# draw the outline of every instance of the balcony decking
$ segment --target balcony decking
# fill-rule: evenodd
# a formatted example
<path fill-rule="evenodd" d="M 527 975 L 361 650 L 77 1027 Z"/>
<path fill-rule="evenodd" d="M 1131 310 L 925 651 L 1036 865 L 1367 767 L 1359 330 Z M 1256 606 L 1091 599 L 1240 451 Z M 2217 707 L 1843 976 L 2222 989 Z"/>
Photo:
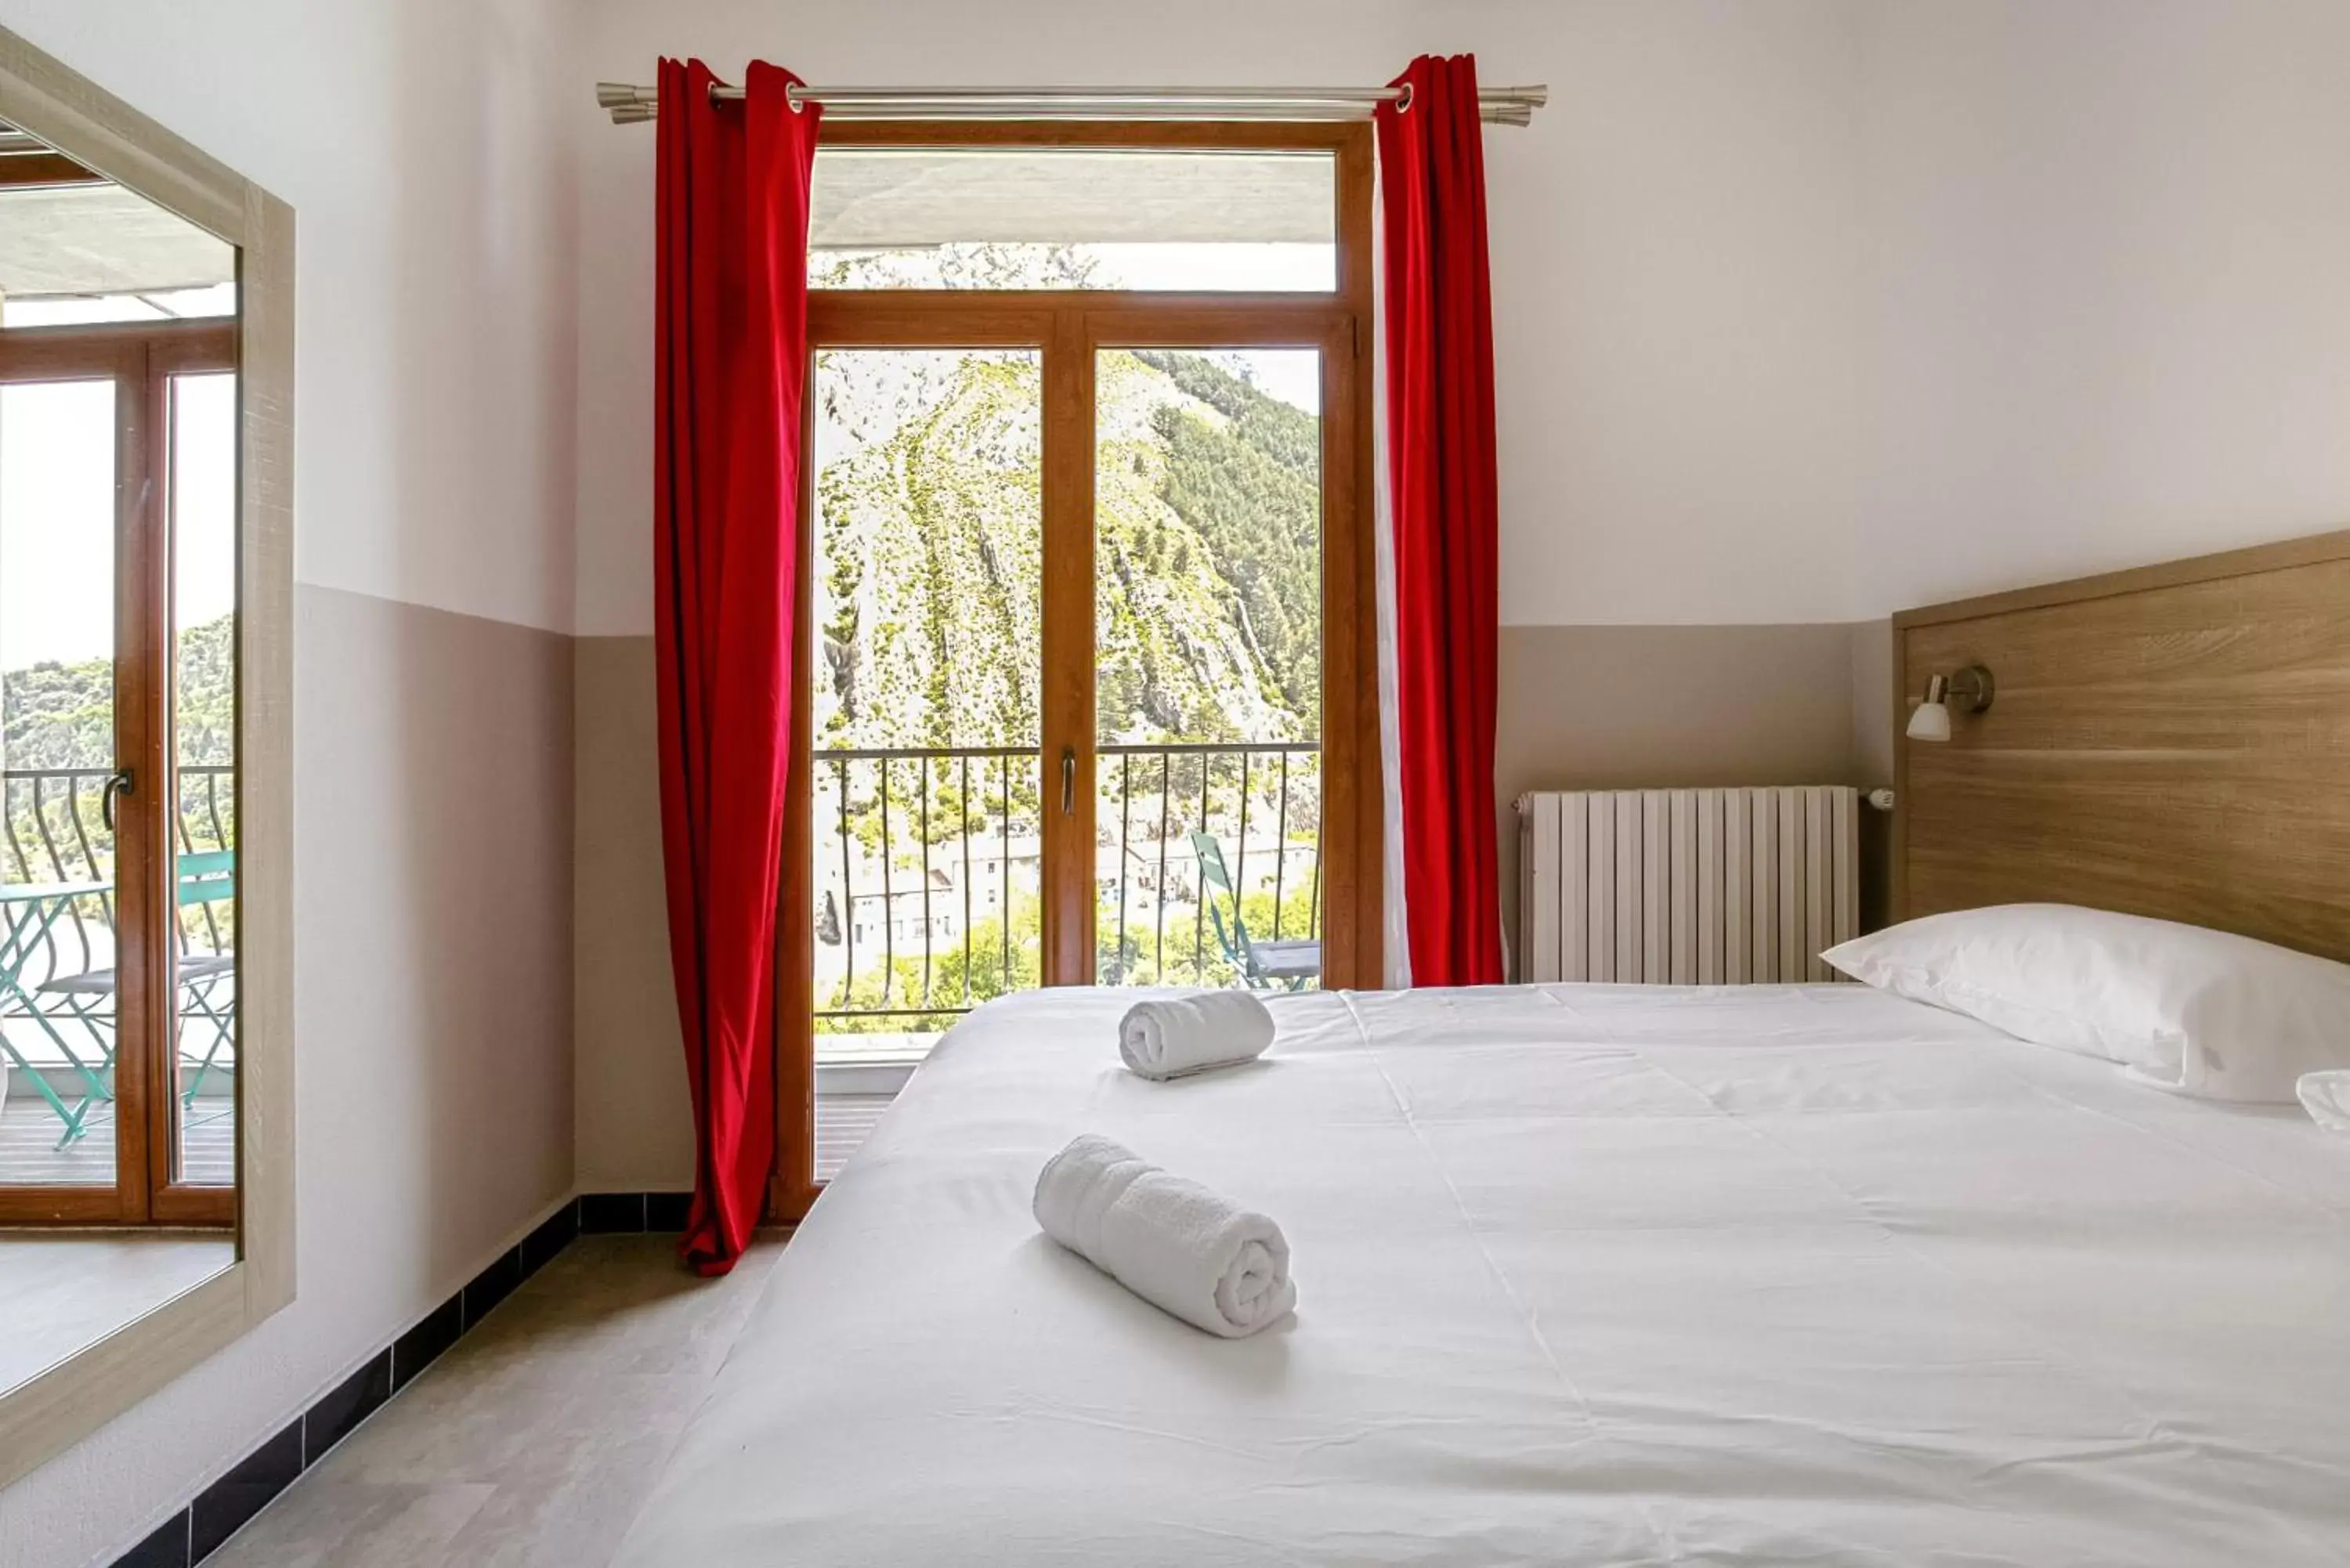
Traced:
<path fill-rule="evenodd" d="M 93 1107 L 88 1135 L 62 1150 L 55 1147 L 62 1127 L 47 1106 L 28 1091 L 11 1094 L 0 1112 L 0 1186 L 111 1185 L 115 1153 L 112 1106 Z M 200 1096 L 184 1135 L 183 1179 L 197 1185 L 230 1185 L 234 1173 L 234 1113 L 228 1099 Z"/>
<path fill-rule="evenodd" d="M 940 1037 L 935 1033 L 818 1033 L 815 1039 L 816 1082 L 815 1128 L 815 1176 L 818 1181 L 830 1181 L 870 1135 L 898 1091 Z"/>
<path fill-rule="evenodd" d="M 815 1154 L 816 1179 L 827 1182 L 836 1177 L 872 1132 L 895 1096 L 888 1094 L 819 1095 L 816 1100 Z"/>

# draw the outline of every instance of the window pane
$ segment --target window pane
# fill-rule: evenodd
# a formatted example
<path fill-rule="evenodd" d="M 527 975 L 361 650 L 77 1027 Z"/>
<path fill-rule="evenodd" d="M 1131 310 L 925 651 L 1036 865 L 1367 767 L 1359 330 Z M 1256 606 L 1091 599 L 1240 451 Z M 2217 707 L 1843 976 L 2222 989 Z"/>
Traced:
<path fill-rule="evenodd" d="M 1097 862 L 1097 974 L 1101 984 L 1200 983 L 1281 988 L 1315 983 L 1320 970 L 1321 431 L 1319 353 L 1313 350 L 1104 349 L 1097 358 L 1096 575 Z"/>
<path fill-rule="evenodd" d="M 815 355 L 816 504 L 812 640 L 814 972 L 818 1177 L 828 1177 L 939 1034 L 972 1004 L 1039 983 L 1041 909 L 1039 785 L 1042 545 L 1041 357 L 1033 350 L 823 350 Z"/>
<path fill-rule="evenodd" d="M 114 761 L 116 387 L 108 379 L 0 386 L 0 775 L 5 775 L 5 835 L 0 835 L 0 1060 L 7 1067 L 5 1102 L 0 1102 L 0 1184 L 112 1186 L 115 1179 L 112 836 L 101 821 L 100 794 Z"/>
<path fill-rule="evenodd" d="M 810 282 L 821 288 L 1087 288 L 1150 290 L 1328 292 L 1336 286 L 1335 161 L 1327 151 L 1108 151 L 827 148 L 816 153 L 812 196 Z"/>
<path fill-rule="evenodd" d="M 172 729 L 177 783 L 175 837 L 180 983 L 175 995 L 179 1085 L 177 1170 L 183 1183 L 224 1186 L 234 1182 L 236 1044 L 235 872 L 236 389 L 234 374 L 178 375 L 171 379 L 171 506 L 175 680 Z"/>

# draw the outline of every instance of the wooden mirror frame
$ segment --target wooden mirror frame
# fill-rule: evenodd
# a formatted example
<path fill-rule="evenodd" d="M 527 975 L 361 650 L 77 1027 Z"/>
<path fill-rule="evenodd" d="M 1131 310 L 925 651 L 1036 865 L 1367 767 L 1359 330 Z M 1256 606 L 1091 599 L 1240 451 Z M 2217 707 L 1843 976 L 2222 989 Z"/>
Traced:
<path fill-rule="evenodd" d="M 239 1206 L 236 1259 L 227 1267 L 172 1300 L 105 1334 L 0 1397 L 0 1487 L 5 1487 L 125 1412 L 291 1302 L 295 1294 L 292 793 L 292 496 L 294 339 L 294 216 L 290 207 L 10 32 L 0 27 L 0 119 L 239 249 L 238 626 L 237 629 Z"/>

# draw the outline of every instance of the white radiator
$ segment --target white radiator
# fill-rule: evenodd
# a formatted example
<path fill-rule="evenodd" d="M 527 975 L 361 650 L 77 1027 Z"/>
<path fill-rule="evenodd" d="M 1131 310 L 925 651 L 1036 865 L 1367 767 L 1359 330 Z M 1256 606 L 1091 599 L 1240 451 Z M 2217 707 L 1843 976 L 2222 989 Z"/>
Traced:
<path fill-rule="evenodd" d="M 1838 978 L 1815 955 L 1857 933 L 1857 794 L 1852 787 L 1811 786 L 1540 793 L 1521 796 L 1521 979 L 1687 984 L 1827 981 Z"/>

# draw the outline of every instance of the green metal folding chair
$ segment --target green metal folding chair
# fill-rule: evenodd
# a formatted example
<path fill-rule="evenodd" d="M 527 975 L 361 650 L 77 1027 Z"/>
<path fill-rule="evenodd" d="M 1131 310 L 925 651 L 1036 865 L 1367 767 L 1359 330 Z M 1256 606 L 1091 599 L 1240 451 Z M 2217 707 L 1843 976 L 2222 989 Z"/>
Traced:
<path fill-rule="evenodd" d="M 1188 835 L 1201 867 L 1201 898 L 1221 949 L 1249 988 L 1266 991 L 1276 985 L 1296 992 L 1321 972 L 1321 943 L 1316 940 L 1253 940 L 1245 928 L 1240 900 L 1215 836 L 1194 830 Z M 1211 894 L 1220 895 L 1231 904 L 1231 920 L 1228 928 L 1223 912 Z"/>
<path fill-rule="evenodd" d="M 0 1072 L 10 1063 L 26 1075 L 28 1085 L 57 1116 L 64 1129 L 57 1147 L 60 1148 L 86 1133 L 86 1118 L 93 1106 L 112 1099 L 109 1069 L 113 1053 L 107 1034 L 91 1026 L 89 1055 L 76 1048 L 27 985 L 38 954 L 56 950 L 50 937 L 57 924 L 78 898 L 106 894 L 109 886 L 102 881 L 0 885 L 0 1010 L 6 1017 L 28 1019 L 50 1041 L 65 1070 L 78 1081 L 79 1094 L 72 1106 L 49 1080 L 47 1068 L 29 1061 L 17 1046 L 0 1032 Z"/>
<path fill-rule="evenodd" d="M 183 1110 L 191 1111 L 208 1075 L 215 1070 L 220 1054 L 225 1048 L 233 1056 L 235 1044 L 234 999 L 235 958 L 233 950 L 192 953 L 182 950 L 178 966 L 181 1024 L 179 1055 L 183 1062 L 192 1061 L 195 1070 L 182 1096 Z M 182 911 L 223 902 L 234 903 L 235 896 L 235 853 L 232 849 L 183 855 L 178 860 L 177 906 Z M 200 1058 L 192 1050 L 189 1036 L 201 1021 L 206 1044 Z M 224 983 L 228 992 L 224 1000 L 220 993 Z"/>
<path fill-rule="evenodd" d="M 190 1111 L 207 1076 L 217 1069 L 221 1053 L 235 1044 L 234 989 L 224 1000 L 220 993 L 224 981 L 233 987 L 235 961 L 233 951 L 187 953 L 183 948 L 176 966 L 181 1020 L 176 1055 L 182 1065 L 193 1064 L 195 1072 L 182 1094 L 183 1112 Z M 107 1008 L 116 992 L 117 971 L 109 967 L 55 980 L 37 988 L 41 995 L 57 997 L 101 1046 L 100 1075 L 110 1071 L 115 1053 L 114 1016 Z M 176 907 L 180 911 L 235 898 L 234 850 L 182 854 L 176 863 Z M 68 1141 L 80 1135 L 82 1116 L 92 1097 L 112 1098 L 111 1084 L 84 1071 L 93 1091 L 68 1121 Z M 200 1055 L 192 1047 L 192 1033 L 205 1042 Z"/>

